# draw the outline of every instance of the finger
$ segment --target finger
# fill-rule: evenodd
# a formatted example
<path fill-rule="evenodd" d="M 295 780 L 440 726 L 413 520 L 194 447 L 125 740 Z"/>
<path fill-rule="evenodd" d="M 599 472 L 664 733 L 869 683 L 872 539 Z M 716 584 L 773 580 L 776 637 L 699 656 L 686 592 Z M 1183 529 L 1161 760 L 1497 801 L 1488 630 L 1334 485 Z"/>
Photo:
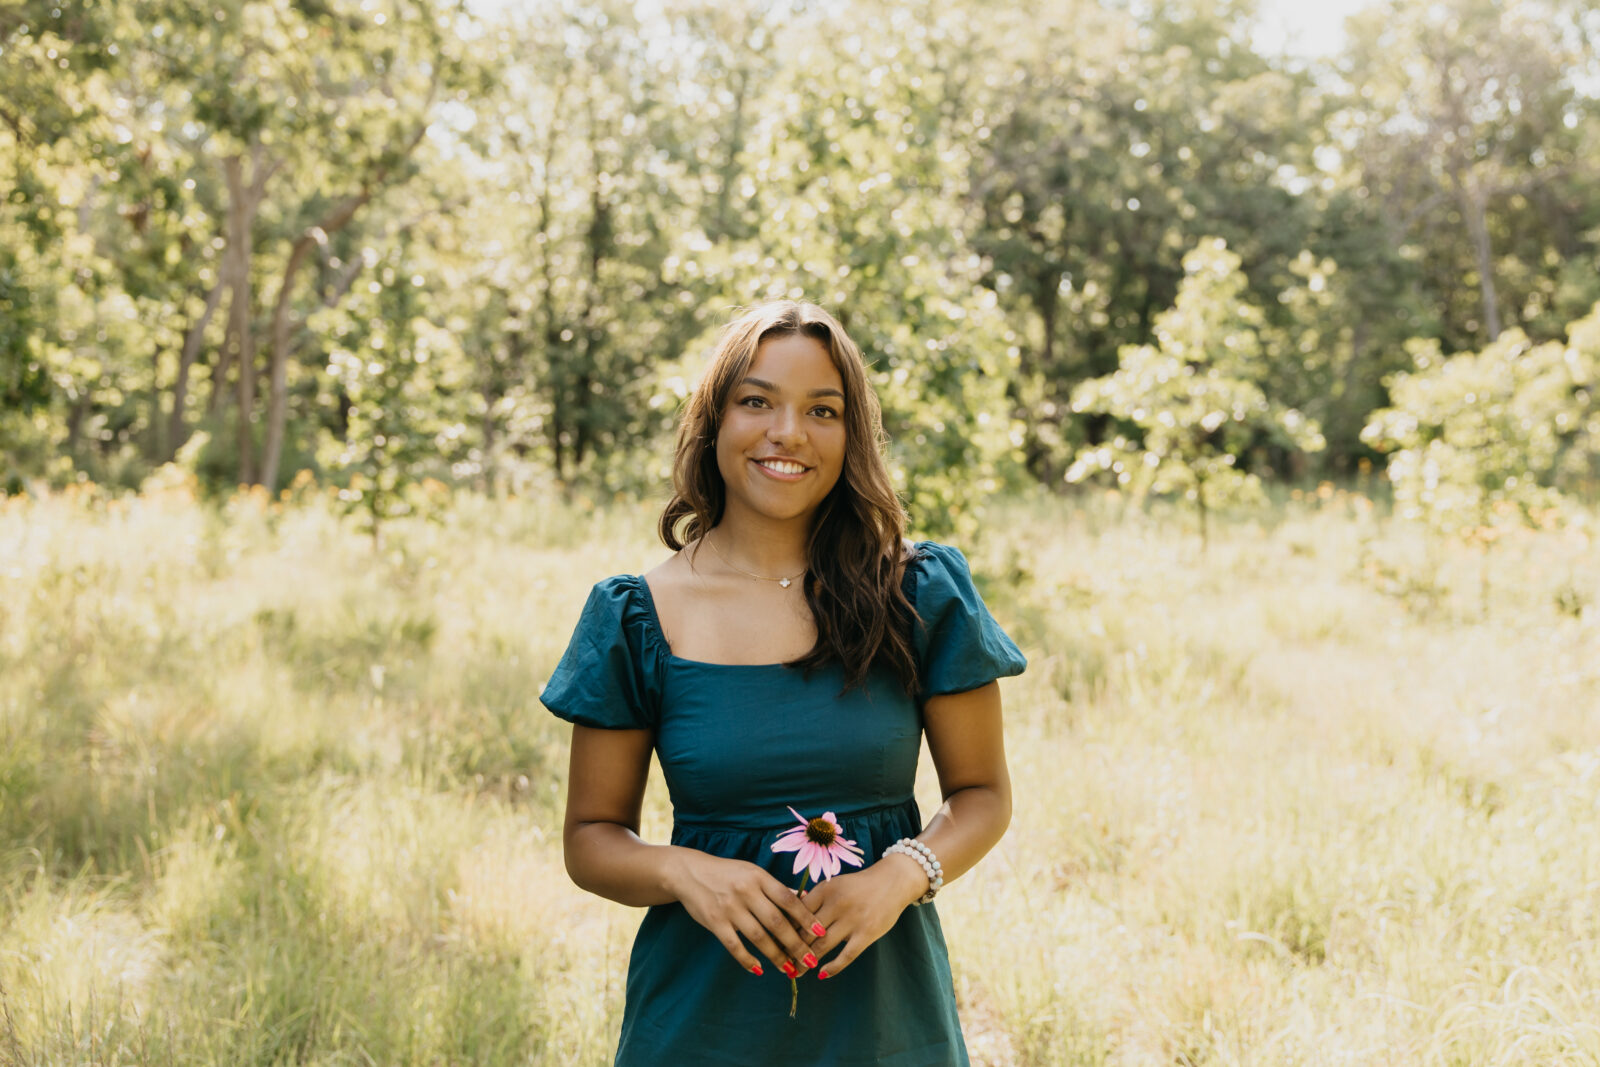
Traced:
<path fill-rule="evenodd" d="M 782 973 L 791 978 L 798 977 L 799 968 L 790 953 L 776 941 L 755 915 L 747 913 L 735 921 L 735 927 L 750 945 Z"/>
<path fill-rule="evenodd" d="M 829 954 L 833 952 L 846 941 L 854 926 L 838 908 L 824 905 L 816 914 L 816 921 L 827 931 L 808 946 L 816 959 L 826 961 Z M 824 962 L 821 967 L 832 972 L 832 966 Z"/>
<path fill-rule="evenodd" d="M 798 901 L 814 914 L 818 913 L 834 895 L 834 887 L 830 884 L 825 882 L 802 892 L 798 895 Z"/>
<path fill-rule="evenodd" d="M 817 938 L 825 935 L 826 929 L 818 921 L 811 904 L 802 899 L 791 890 L 790 894 L 768 895 L 770 900 L 778 907 L 807 947 L 811 946 Z"/>
<path fill-rule="evenodd" d="M 787 913 L 770 902 L 765 902 L 753 909 L 755 916 L 764 926 L 768 932 L 781 946 L 788 960 L 794 960 L 803 971 L 815 967 L 816 961 L 808 940 L 802 938 L 792 923 Z M 815 935 L 811 935 L 810 940 L 815 940 Z"/>
<path fill-rule="evenodd" d="M 761 962 L 747 950 L 740 938 L 730 925 L 725 931 L 716 934 L 718 940 L 741 967 L 755 976 L 761 976 L 764 972 Z"/>
<path fill-rule="evenodd" d="M 853 941 L 846 941 L 842 950 L 832 959 L 821 964 L 817 976 L 819 980 L 825 980 L 834 977 L 846 969 L 860 954 Z"/>

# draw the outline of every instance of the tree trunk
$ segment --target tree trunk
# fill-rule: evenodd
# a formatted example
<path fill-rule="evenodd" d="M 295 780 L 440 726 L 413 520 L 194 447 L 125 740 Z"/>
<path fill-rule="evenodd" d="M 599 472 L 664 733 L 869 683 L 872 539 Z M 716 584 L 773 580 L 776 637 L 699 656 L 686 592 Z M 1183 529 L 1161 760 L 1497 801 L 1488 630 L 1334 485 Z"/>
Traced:
<path fill-rule="evenodd" d="M 232 367 L 233 353 L 237 346 L 234 330 L 235 323 L 231 313 L 225 318 L 225 328 L 223 342 L 210 373 L 206 410 L 208 416 L 221 410 L 226 394 L 226 383 Z M 225 254 L 221 271 L 230 286 L 233 270 L 228 255 Z"/>
<path fill-rule="evenodd" d="M 223 262 L 230 268 L 228 338 L 212 388 L 211 407 L 219 405 L 223 376 L 230 358 L 238 361 L 237 391 L 238 405 L 237 437 L 239 453 L 238 483 L 250 486 L 257 481 L 252 421 L 254 414 L 256 376 L 258 372 L 252 323 L 253 299 L 251 272 L 253 256 L 253 224 L 264 196 L 267 181 L 282 165 L 281 161 L 266 161 L 264 146 L 258 142 L 251 145 L 251 175 L 246 186 L 243 158 L 234 154 L 223 161 L 229 196 L 227 227 L 228 254 Z"/>
<path fill-rule="evenodd" d="M 1024 379 L 1036 373 L 1048 382 L 1055 379 L 1055 339 L 1059 305 L 1060 273 L 1047 271 L 1036 280 L 1034 296 L 1035 306 L 1040 317 L 1043 336 L 1040 352 L 1032 367 L 1024 366 L 1020 368 Z M 1037 480 L 1053 485 L 1056 480 L 1049 476 L 1050 455 L 1035 429 L 1036 421 L 1044 414 L 1039 411 L 1027 411 L 1024 416 L 1025 435 L 1024 450 L 1025 466 Z M 1056 418 L 1065 418 L 1059 411 Z"/>
<path fill-rule="evenodd" d="M 496 471 L 496 450 L 498 446 L 495 408 L 498 402 L 498 387 L 486 376 L 481 392 L 484 408 L 481 424 L 482 463 L 479 476 L 479 490 L 490 496 L 498 496 L 495 491 Z"/>
<path fill-rule="evenodd" d="M 79 456 L 82 440 L 82 426 L 89 410 L 89 401 L 86 393 L 80 393 L 69 407 L 66 422 L 67 437 L 66 442 L 67 452 L 75 467 L 79 465 Z"/>
<path fill-rule="evenodd" d="M 566 81 L 563 77 L 553 85 L 554 100 L 545 141 L 540 172 L 539 217 L 535 246 L 538 251 L 540 284 L 542 291 L 541 308 L 544 375 L 551 412 L 548 423 L 548 433 L 557 480 L 564 487 L 568 485 L 568 470 L 563 439 L 565 400 L 561 395 L 562 383 L 556 371 L 561 329 L 555 304 L 554 273 L 551 249 L 555 242 L 551 238 L 553 203 L 551 175 L 555 172 L 556 130 L 560 129 L 566 117 Z"/>
<path fill-rule="evenodd" d="M 1048 271 L 1039 278 L 1035 295 L 1036 305 L 1041 318 L 1043 339 L 1038 365 L 1035 369 L 1047 376 L 1053 376 L 1054 372 L 1056 324 L 1058 315 L 1060 272 Z"/>
<path fill-rule="evenodd" d="M 1474 250 L 1480 281 L 1480 289 L 1487 339 L 1491 343 L 1497 339 L 1502 330 L 1494 275 L 1491 239 L 1488 227 L 1486 197 L 1481 190 L 1464 188 L 1458 183 L 1461 207 L 1466 219 Z"/>
<path fill-rule="evenodd" d="M 236 276 L 246 280 L 236 286 L 229 309 L 234 319 L 233 332 L 238 342 L 237 403 L 236 439 L 239 456 L 237 483 L 248 486 L 256 483 L 252 418 L 254 411 L 257 367 L 253 334 L 250 328 L 249 260 L 247 255 Z"/>
<path fill-rule="evenodd" d="M 334 207 L 327 215 L 301 233 L 292 246 L 279 285 L 271 321 L 269 365 L 269 387 L 266 437 L 263 452 L 262 483 L 270 493 L 276 492 L 287 416 L 287 367 L 291 337 L 291 303 L 295 283 L 307 256 L 318 243 L 347 225 L 361 207 L 371 199 L 371 189 L 364 188 Z"/>
<path fill-rule="evenodd" d="M 558 482 L 564 487 L 568 487 L 570 483 L 565 441 L 564 440 L 565 430 L 560 419 L 553 415 L 550 422 L 550 437 L 553 455 L 553 465 Z"/>
<path fill-rule="evenodd" d="M 585 408 L 578 410 L 572 450 L 575 467 L 581 468 L 587 457 L 592 439 L 591 413 Z M 592 390 L 593 380 L 587 370 L 579 376 L 576 390 L 579 395 L 592 401 L 594 394 Z"/>
<path fill-rule="evenodd" d="M 365 176 L 358 190 L 336 204 L 323 216 L 299 235 L 292 246 L 279 286 L 272 316 L 269 359 L 269 388 L 266 437 L 263 453 L 262 482 L 271 494 L 276 491 L 287 417 L 287 366 L 291 344 L 290 314 L 294 284 L 307 256 L 316 245 L 346 227 L 389 178 L 394 165 L 410 156 L 426 134 L 433 93 L 431 88 L 423 116 L 409 140 L 396 156 L 383 155 L 392 162 Z"/>
<path fill-rule="evenodd" d="M 741 66 L 735 80 L 732 129 L 727 139 L 726 152 L 719 176 L 719 186 L 715 210 L 715 223 L 717 238 L 723 241 L 732 238 L 730 216 L 732 185 L 739 171 L 739 157 L 744 149 L 746 116 L 745 112 L 748 89 L 749 72 Z"/>
<path fill-rule="evenodd" d="M 254 211 L 244 177 L 244 161 L 238 154 L 223 160 L 229 198 L 227 225 L 227 250 L 225 259 L 230 293 L 227 338 L 223 360 L 219 364 L 219 373 L 225 371 L 228 363 L 236 361 L 238 366 L 236 387 L 237 411 L 238 482 L 245 486 L 254 483 L 253 442 L 251 432 L 251 417 L 254 408 L 255 364 L 251 326 L 250 255 L 251 226 Z M 220 378 L 213 384 L 213 404 L 218 403 L 223 382 Z"/>
<path fill-rule="evenodd" d="M 170 462 L 187 441 L 188 431 L 185 414 L 191 369 L 199 354 L 205 331 L 220 303 L 226 283 L 226 273 L 219 267 L 217 280 L 207 295 L 203 311 L 186 332 L 172 391 L 172 409 L 169 413 L 165 447 L 161 456 L 162 462 Z"/>
<path fill-rule="evenodd" d="M 529 344 L 525 327 L 509 331 L 506 337 L 506 364 L 504 374 L 499 373 L 491 362 L 483 380 L 482 391 L 484 410 L 481 429 L 483 462 L 482 483 L 485 492 L 498 496 L 501 488 L 499 484 L 499 403 L 506 395 L 506 381 L 520 381 Z"/>
<path fill-rule="evenodd" d="M 164 437 L 166 428 L 162 405 L 163 391 L 160 383 L 161 377 L 161 366 L 166 349 L 158 344 L 152 356 L 152 375 L 150 391 L 150 411 L 146 431 L 145 452 L 146 458 L 158 463 L 163 460 L 165 451 Z"/>
<path fill-rule="evenodd" d="M 575 468 L 581 468 L 587 456 L 593 435 L 595 394 L 592 390 L 593 375 L 599 370 L 598 363 L 603 342 L 603 332 L 600 326 L 602 267 L 611 238 L 609 203 L 602 181 L 602 167 L 599 158 L 601 133 L 596 124 L 596 110 L 592 99 L 588 108 L 590 148 L 592 162 L 591 215 L 586 233 L 588 267 L 582 315 L 583 343 L 575 389 L 573 418 L 575 430 L 572 448 Z"/>
<path fill-rule="evenodd" d="M 291 292 L 299 270 L 314 240 L 308 235 L 302 235 L 293 246 L 281 279 L 272 317 L 269 363 L 269 392 L 262 483 L 270 493 L 276 492 L 286 420 L 287 368 L 290 330 L 288 310 Z"/>
<path fill-rule="evenodd" d="M 1153 317 L 1156 311 L 1155 282 L 1153 273 L 1147 271 L 1143 276 L 1144 287 L 1138 315 L 1139 333 L 1139 344 L 1149 344 L 1153 333 Z"/>

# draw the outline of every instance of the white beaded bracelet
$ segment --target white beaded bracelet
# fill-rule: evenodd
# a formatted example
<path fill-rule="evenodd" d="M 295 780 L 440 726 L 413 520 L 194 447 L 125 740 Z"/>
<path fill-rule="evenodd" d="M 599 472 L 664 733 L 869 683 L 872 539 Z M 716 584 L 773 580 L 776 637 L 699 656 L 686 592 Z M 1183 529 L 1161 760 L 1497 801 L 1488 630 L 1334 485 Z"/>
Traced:
<path fill-rule="evenodd" d="M 927 891 L 913 903 L 920 905 L 931 902 L 943 884 L 942 868 L 934 852 L 924 843 L 914 838 L 902 838 L 884 850 L 883 857 L 896 853 L 905 855 L 916 861 L 924 870 L 929 882 Z"/>

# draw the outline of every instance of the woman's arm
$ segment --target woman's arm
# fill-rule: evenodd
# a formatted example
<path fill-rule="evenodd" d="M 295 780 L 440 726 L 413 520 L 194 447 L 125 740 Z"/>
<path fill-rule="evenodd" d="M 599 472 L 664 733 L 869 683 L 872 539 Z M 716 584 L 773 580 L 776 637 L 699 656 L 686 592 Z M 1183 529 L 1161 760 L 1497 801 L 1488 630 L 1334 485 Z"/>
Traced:
<path fill-rule="evenodd" d="M 637 835 L 654 737 L 649 730 L 605 730 L 576 725 L 573 729 L 563 839 L 566 868 L 576 885 L 631 907 L 681 902 L 695 919 L 713 933 L 744 968 L 761 975 L 760 963 L 739 940 L 742 936 L 779 969 L 792 962 L 797 972 L 808 968 L 809 944 L 817 939 L 814 915 L 791 891 L 758 866 L 676 846 L 647 844 Z"/>
<path fill-rule="evenodd" d="M 938 856 L 946 884 L 969 870 L 1002 838 L 1011 817 L 1011 787 L 1004 749 L 999 686 L 993 682 L 974 690 L 929 698 L 924 707 L 924 727 L 945 802 L 918 837 Z M 927 891 L 928 879 L 919 863 L 897 852 L 859 872 L 829 880 L 806 894 L 806 900 L 830 933 L 811 947 L 819 958 L 843 944 L 839 956 L 823 964 L 819 977 L 832 976 L 847 967 L 866 947 L 889 930 L 904 909 Z"/>

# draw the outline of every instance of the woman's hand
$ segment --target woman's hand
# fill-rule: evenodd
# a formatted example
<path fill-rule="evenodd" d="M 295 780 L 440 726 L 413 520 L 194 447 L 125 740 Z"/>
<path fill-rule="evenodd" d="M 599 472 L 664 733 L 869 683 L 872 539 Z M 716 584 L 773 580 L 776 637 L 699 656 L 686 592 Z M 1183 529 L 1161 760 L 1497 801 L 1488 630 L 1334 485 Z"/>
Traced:
<path fill-rule="evenodd" d="M 924 728 L 945 803 L 917 837 L 939 855 L 946 883 L 968 870 L 1002 837 L 1011 815 L 1010 782 L 1005 760 L 998 684 L 991 682 L 974 690 L 931 697 L 923 706 Z M 824 961 L 817 977 L 830 977 L 844 970 L 871 944 L 891 929 L 905 908 L 928 891 L 928 877 L 919 862 L 896 852 L 860 871 L 825 881 L 801 896 L 828 933 L 811 945 L 813 954 Z M 836 958 L 825 958 L 839 948 Z"/>
<path fill-rule="evenodd" d="M 796 977 L 817 964 L 810 945 L 817 940 L 816 917 L 793 891 L 754 863 L 717 857 L 690 848 L 675 849 L 675 862 L 670 884 L 674 895 L 696 921 L 712 933 L 743 968 L 757 975 L 764 973 L 757 958 L 745 947 L 740 935 L 787 977 Z"/>
<path fill-rule="evenodd" d="M 836 948 L 843 946 L 837 957 L 820 965 L 819 979 L 831 977 L 843 971 L 869 946 L 892 928 L 905 908 L 926 893 L 928 883 L 926 875 L 916 861 L 895 853 L 858 872 L 836 876 L 807 891 L 800 897 L 828 933 L 809 946 L 817 959 L 823 959 Z"/>

